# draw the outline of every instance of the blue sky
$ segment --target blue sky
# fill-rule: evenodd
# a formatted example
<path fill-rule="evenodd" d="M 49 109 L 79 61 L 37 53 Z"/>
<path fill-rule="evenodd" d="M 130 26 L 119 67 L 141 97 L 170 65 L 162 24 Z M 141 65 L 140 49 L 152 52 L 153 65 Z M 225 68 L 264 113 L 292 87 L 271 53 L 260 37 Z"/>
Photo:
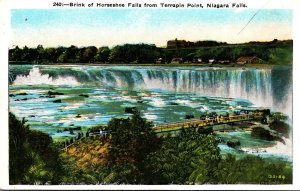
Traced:
<path fill-rule="evenodd" d="M 238 32 L 242 29 L 257 10 L 255 9 L 247 9 L 240 11 L 232 9 L 220 9 L 216 10 L 212 9 L 179 9 L 107 9 L 50 9 L 42 10 L 18 9 L 11 12 L 11 26 L 12 30 L 11 45 L 27 46 L 34 47 L 40 44 L 53 47 L 74 45 L 79 46 L 86 46 L 90 45 L 101 46 L 112 46 L 125 43 L 152 43 L 161 46 L 165 45 L 167 40 L 176 38 L 194 41 L 199 40 L 210 40 L 225 41 L 231 43 L 251 41 L 255 40 L 290 39 L 292 38 L 292 25 L 293 15 L 291 10 L 265 9 L 261 10 L 243 32 L 238 35 Z"/>

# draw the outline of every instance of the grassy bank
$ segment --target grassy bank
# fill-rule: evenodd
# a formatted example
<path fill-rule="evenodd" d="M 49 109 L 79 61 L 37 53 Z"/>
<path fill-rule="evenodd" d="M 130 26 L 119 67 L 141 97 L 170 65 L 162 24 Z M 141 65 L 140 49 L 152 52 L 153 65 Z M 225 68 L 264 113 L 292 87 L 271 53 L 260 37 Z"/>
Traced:
<path fill-rule="evenodd" d="M 270 42 L 257 42 L 237 44 L 218 44 L 214 46 L 206 47 L 199 46 L 195 47 L 191 47 L 159 48 L 154 45 L 144 44 L 125 44 L 116 46 L 112 48 L 104 47 L 97 48 L 96 46 L 81 47 L 72 46 L 68 47 L 50 47 L 44 48 L 41 44 L 35 48 L 22 47 L 24 48 L 14 47 L 16 48 L 9 50 L 9 59 L 13 65 L 13 63 L 26 64 L 30 63 L 39 64 L 55 64 L 60 63 L 64 64 L 69 63 L 76 64 L 105 63 L 114 65 L 116 63 L 120 63 L 136 65 L 151 63 L 171 63 L 180 61 L 180 63 L 192 63 L 201 59 L 202 62 L 209 63 L 209 60 L 214 59 L 217 63 L 226 60 L 232 63 L 237 63 L 237 61 L 240 57 L 255 56 L 260 59 L 265 63 L 269 65 L 291 65 L 293 58 L 293 40 L 285 40 L 281 41 L 275 40 Z"/>

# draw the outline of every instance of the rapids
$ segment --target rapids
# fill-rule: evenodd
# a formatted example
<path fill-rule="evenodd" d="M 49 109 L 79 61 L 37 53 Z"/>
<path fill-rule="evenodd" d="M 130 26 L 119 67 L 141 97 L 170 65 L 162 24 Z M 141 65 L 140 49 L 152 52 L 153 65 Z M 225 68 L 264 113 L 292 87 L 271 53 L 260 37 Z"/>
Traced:
<path fill-rule="evenodd" d="M 290 116 L 290 123 L 292 114 L 292 69 L 283 67 L 263 69 L 253 68 L 235 68 L 193 67 L 141 66 L 74 66 L 66 65 L 62 66 L 30 65 L 11 65 L 9 78 L 10 110 L 19 117 L 26 117 L 31 128 L 40 130 L 48 133 L 54 138 L 77 136 L 69 133 L 65 128 L 80 127 L 84 132 L 86 128 L 100 124 L 106 124 L 112 117 L 127 117 L 132 115 L 124 112 L 125 107 L 137 107 L 145 117 L 155 124 L 160 124 L 185 120 L 185 115 L 193 115 L 198 118 L 202 114 L 214 111 L 218 113 L 232 112 L 244 108 L 269 108 L 273 111 L 280 111 Z M 264 141 L 254 140 L 246 133 L 240 132 L 240 134 L 226 134 L 227 138 L 238 137 L 245 143 L 242 147 L 247 153 L 252 146 L 258 146 L 266 144 Z M 49 91 L 61 93 L 59 95 L 49 96 Z M 271 149 L 266 149 L 267 152 L 277 153 Z M 225 150 L 230 148 L 220 145 Z M 284 146 L 280 145 L 281 151 Z"/>

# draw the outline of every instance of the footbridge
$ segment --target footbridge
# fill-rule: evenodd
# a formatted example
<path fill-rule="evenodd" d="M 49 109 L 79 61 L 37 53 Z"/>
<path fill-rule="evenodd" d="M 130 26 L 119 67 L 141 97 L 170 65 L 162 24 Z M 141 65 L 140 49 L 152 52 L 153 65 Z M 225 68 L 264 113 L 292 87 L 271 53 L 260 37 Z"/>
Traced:
<path fill-rule="evenodd" d="M 192 126 L 196 126 L 198 128 L 204 127 L 203 128 L 215 125 L 228 124 L 236 122 L 259 120 L 260 120 L 266 117 L 265 116 L 270 114 L 270 110 L 257 110 L 255 111 L 251 111 L 244 114 L 243 114 L 224 116 L 221 115 L 212 117 L 207 117 L 204 119 L 191 119 L 181 122 L 162 124 L 156 125 L 152 128 L 155 133 L 166 133 L 172 131 L 177 131 L 181 129 L 182 128 L 187 128 Z M 109 136 L 109 132 L 100 130 L 99 132 L 95 132 L 87 133 L 87 135 L 79 138 L 73 138 L 71 142 L 72 143 L 66 143 L 63 149 L 61 150 L 65 150 L 65 151 L 77 142 L 87 138 L 89 136 L 98 137 L 98 136 L 102 137 L 106 137 Z M 104 127 L 107 125 L 101 125 Z"/>
<path fill-rule="evenodd" d="M 174 131 L 178 130 L 182 128 L 187 128 L 191 126 L 202 127 L 217 125 L 225 124 L 229 124 L 235 122 L 249 121 L 254 120 L 258 120 L 262 119 L 265 115 L 265 112 L 261 111 L 257 111 L 259 112 L 247 113 L 249 114 L 244 114 L 229 116 L 221 116 L 211 117 L 204 119 L 193 119 L 187 120 L 183 122 L 170 123 L 166 124 L 160 124 L 153 127 L 153 130 L 157 133 L 161 133 L 170 131 Z"/>

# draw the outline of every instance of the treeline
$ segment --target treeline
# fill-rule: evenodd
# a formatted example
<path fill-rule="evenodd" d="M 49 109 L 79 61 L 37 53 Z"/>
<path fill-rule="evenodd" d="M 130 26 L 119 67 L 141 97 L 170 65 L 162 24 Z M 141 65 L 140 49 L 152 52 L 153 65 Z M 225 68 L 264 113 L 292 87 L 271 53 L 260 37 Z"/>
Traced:
<path fill-rule="evenodd" d="M 76 157 L 63 153 L 59 155 L 53 147 L 53 142 L 47 135 L 29 130 L 24 121 L 18 121 L 14 115 L 10 113 L 10 133 L 9 137 L 10 143 L 10 184 L 17 184 L 130 184 L 236 184 L 240 183 L 253 184 L 292 184 L 292 166 L 288 162 L 263 159 L 256 156 L 248 156 L 238 159 L 233 155 L 222 156 L 218 147 L 219 142 L 213 133 L 203 134 L 194 127 L 183 129 L 178 135 L 159 137 L 151 129 L 152 123 L 141 117 L 136 111 L 131 118 L 121 119 L 115 118 L 109 122 L 106 130 L 111 132 L 110 137 L 94 138 L 87 139 L 93 144 L 84 141 L 78 143 L 75 148 L 69 148 L 73 153 L 78 152 Z"/>
<path fill-rule="evenodd" d="M 107 62 L 116 63 L 129 63 L 133 62 L 142 63 L 152 63 L 158 58 L 160 54 L 159 49 L 155 45 L 139 44 L 131 45 L 133 44 L 126 44 L 121 46 L 116 46 L 111 49 L 108 47 L 104 47 L 96 48 L 95 46 L 83 47 L 79 48 L 75 46 L 66 47 L 50 48 L 45 48 L 41 45 L 37 46 L 37 48 L 31 48 L 25 47 L 21 49 L 17 46 L 13 49 L 9 50 L 9 61 L 46 64 L 49 63 L 109 63 Z"/>
<path fill-rule="evenodd" d="M 204 43 L 202 47 L 190 48 L 174 48 L 170 49 L 166 48 L 159 48 L 154 45 L 144 44 L 129 44 L 119 45 L 112 48 L 106 47 L 102 47 L 98 48 L 94 46 L 82 47 L 71 46 L 69 47 L 45 48 L 41 45 L 39 45 L 35 48 L 28 48 L 27 46 L 20 48 L 17 46 L 9 50 L 9 61 L 12 63 L 26 64 L 25 63 L 31 64 L 74 63 L 138 63 L 170 63 L 175 58 L 182 58 L 183 62 L 191 63 L 198 59 L 202 59 L 203 62 L 208 62 L 209 59 L 222 60 L 228 60 L 231 62 L 235 62 L 238 57 L 245 56 L 256 56 L 270 64 L 288 64 L 292 63 L 293 47 L 293 40 L 281 41 L 274 40 L 270 42 L 252 42 L 241 44 L 230 45 L 226 44 L 208 47 Z"/>
<path fill-rule="evenodd" d="M 40 131 L 30 130 L 24 118 L 22 120 L 18 120 L 14 114 L 9 113 L 9 184 L 44 184 L 48 183 L 55 184 L 59 184 L 63 175 L 63 168 L 61 160 L 60 162 L 59 152 L 56 147 L 55 147 L 51 138 L 49 135 L 41 132 Z"/>

